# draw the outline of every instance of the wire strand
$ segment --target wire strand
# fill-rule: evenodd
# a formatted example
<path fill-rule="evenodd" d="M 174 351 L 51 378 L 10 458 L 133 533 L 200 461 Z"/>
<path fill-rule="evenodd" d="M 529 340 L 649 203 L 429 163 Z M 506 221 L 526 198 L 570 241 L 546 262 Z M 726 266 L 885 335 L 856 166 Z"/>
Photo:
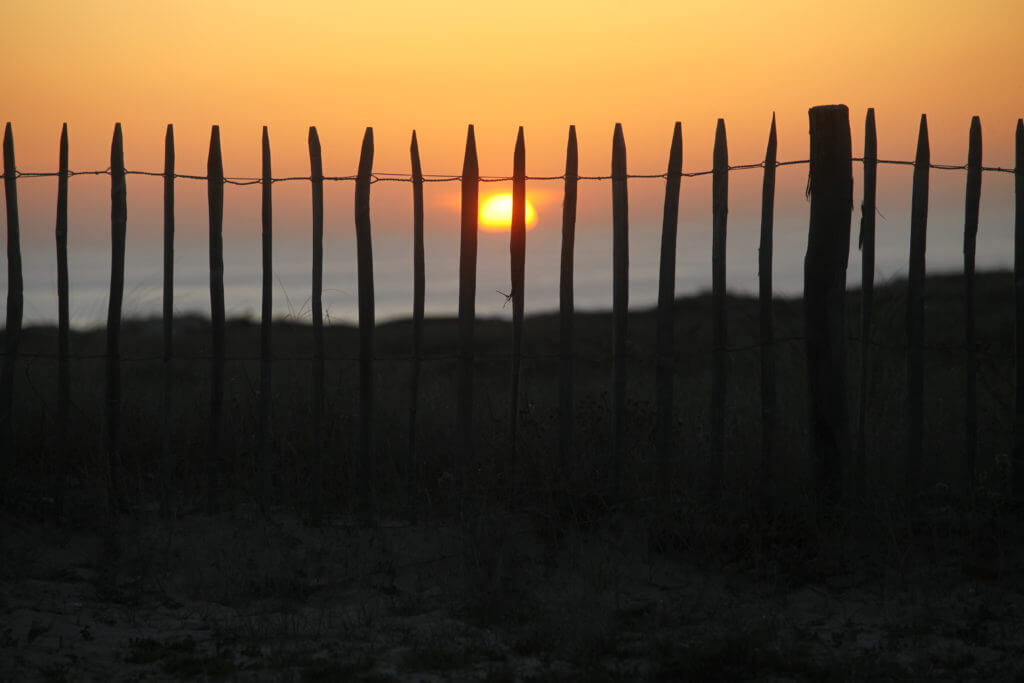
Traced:
<path fill-rule="evenodd" d="M 412 174 L 397 172 L 376 172 L 371 175 L 371 183 L 384 182 L 414 182 Z M 424 183 L 460 182 L 464 176 L 456 174 L 424 174 L 422 178 Z M 258 177 L 233 176 L 223 178 L 224 183 L 238 186 L 259 185 L 264 181 Z M 33 172 L 15 170 L 15 178 L 59 177 L 61 172 Z M 108 168 L 101 170 L 67 171 L 67 176 L 110 175 L 112 171 Z M 931 163 L 928 168 L 939 170 L 968 171 L 968 164 L 958 165 Z M 727 166 L 728 172 L 766 168 L 763 162 Z M 626 174 L 627 179 L 668 179 L 669 173 L 643 174 Z M 312 176 L 287 176 L 271 178 L 272 183 L 303 181 L 313 181 Z M 513 176 L 482 176 L 477 178 L 481 183 L 512 182 Z M 134 175 L 165 178 L 167 174 L 155 171 L 127 170 L 125 175 Z M 209 176 L 193 174 L 176 173 L 171 176 L 176 179 L 209 181 Z M 551 181 L 566 180 L 565 174 L 549 176 L 526 176 L 527 181 Z M 323 181 L 338 182 L 356 181 L 357 175 L 323 176 Z M 878 164 L 890 165 L 915 166 L 915 161 L 884 159 L 877 159 Z M 980 171 L 1013 174 L 1017 173 L 1016 169 L 993 166 L 982 166 Z M 612 175 L 577 175 L 576 180 L 597 181 L 612 180 Z M 716 171 L 708 170 L 681 172 L 680 177 L 689 178 L 711 175 Z M 810 164 L 808 159 L 775 162 L 775 167 Z M 852 157 L 853 162 L 864 163 L 863 157 Z"/>

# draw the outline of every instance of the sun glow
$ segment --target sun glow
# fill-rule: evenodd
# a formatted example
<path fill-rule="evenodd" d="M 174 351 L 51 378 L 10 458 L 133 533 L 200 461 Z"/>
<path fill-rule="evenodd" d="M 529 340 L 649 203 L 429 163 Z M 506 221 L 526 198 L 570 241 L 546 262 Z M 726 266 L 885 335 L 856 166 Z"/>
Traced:
<path fill-rule="evenodd" d="M 511 193 L 500 193 L 487 198 L 482 204 L 480 210 L 480 229 L 488 232 L 508 232 L 511 228 L 513 197 Z M 526 228 L 530 231 L 537 223 L 537 212 L 528 197 L 525 203 L 525 210 Z"/>

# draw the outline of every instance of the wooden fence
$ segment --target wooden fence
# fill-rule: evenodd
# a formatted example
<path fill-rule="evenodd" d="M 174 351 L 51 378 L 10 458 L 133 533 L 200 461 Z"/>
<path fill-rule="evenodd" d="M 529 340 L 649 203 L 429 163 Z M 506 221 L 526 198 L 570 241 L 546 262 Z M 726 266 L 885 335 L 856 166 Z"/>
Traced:
<path fill-rule="evenodd" d="M 1014 409 L 1013 492 L 1024 497 L 1024 122 L 1017 121 L 1014 170 L 982 166 L 980 121 L 972 119 L 966 166 L 935 165 L 930 162 L 927 120 L 922 115 L 915 161 L 879 160 L 873 109 L 867 111 L 863 157 L 853 157 L 848 108 L 838 105 L 810 109 L 810 159 L 779 163 L 774 116 L 763 163 L 729 166 L 725 120 L 716 127 L 712 171 L 682 172 L 682 129 L 675 123 L 666 173 L 654 176 L 628 175 L 624 133 L 620 124 L 614 128 L 610 176 L 579 176 L 576 131 L 570 126 L 564 176 L 527 177 L 524 131 L 519 129 L 512 163 L 513 207 L 510 237 L 512 322 L 510 400 L 510 439 L 514 458 L 517 447 L 525 281 L 526 185 L 529 180 L 564 180 L 560 286 L 559 454 L 566 463 L 574 459 L 574 318 L 573 275 L 577 185 L 581 179 L 611 180 L 613 207 L 613 335 L 609 491 L 619 496 L 623 474 L 627 374 L 629 230 L 627 180 L 632 177 L 663 177 L 666 181 L 657 310 L 656 447 L 662 498 L 668 495 L 673 438 L 673 309 L 680 184 L 683 177 L 712 175 L 712 281 L 713 357 L 710 402 L 711 500 L 720 498 L 725 431 L 727 352 L 726 246 L 729 172 L 757 167 L 763 170 L 759 263 L 761 378 L 761 470 L 766 486 L 771 486 L 775 453 L 777 403 L 772 275 L 773 222 L 776 168 L 783 165 L 808 164 L 811 207 L 804 290 L 811 454 L 820 499 L 834 502 L 846 493 L 865 494 L 866 400 L 862 400 L 854 428 L 848 415 L 845 320 L 846 278 L 853 204 L 852 163 L 864 164 L 859 246 L 863 251 L 860 396 L 868 396 L 874 276 L 877 168 L 880 163 L 914 166 L 906 328 L 906 487 L 911 500 L 920 490 L 923 461 L 924 289 L 929 170 L 939 168 L 967 171 L 964 252 L 966 380 L 966 474 L 974 482 L 978 436 L 974 297 L 975 253 L 982 171 L 1015 174 L 1016 405 Z M 324 177 L 317 128 L 309 129 L 310 176 L 312 195 L 312 438 L 314 462 L 323 467 L 329 456 L 323 452 L 324 396 L 323 279 L 324 181 L 354 181 L 359 305 L 359 445 L 356 460 L 361 518 L 373 515 L 374 401 L 374 287 L 370 205 L 371 185 L 379 179 L 412 181 L 414 282 L 406 469 L 409 483 L 417 463 L 417 420 L 424 314 L 423 183 L 438 180 L 460 181 L 462 202 L 459 269 L 455 485 L 460 488 L 474 459 L 473 380 L 479 184 L 480 177 L 473 126 L 469 126 L 462 175 L 440 178 L 423 176 L 415 131 L 411 139 L 409 176 L 373 173 L 373 129 L 366 128 L 356 176 Z M 173 126 L 167 125 L 163 173 L 125 170 L 121 124 L 114 129 L 109 170 L 111 185 L 112 267 L 107 327 L 104 437 L 111 503 L 120 503 L 120 340 L 127 220 L 126 175 L 159 175 L 164 181 L 162 454 L 163 506 L 168 506 L 167 477 L 172 457 L 167 416 L 172 399 L 175 179 L 204 179 L 208 186 L 211 323 L 210 411 L 207 466 L 207 504 L 211 510 L 224 507 L 219 480 L 224 389 L 225 333 L 222 232 L 225 183 L 262 185 L 262 291 L 258 456 L 269 459 L 273 354 L 271 314 L 272 258 L 272 187 L 271 155 L 268 131 L 263 129 L 260 179 L 225 178 L 217 125 L 212 130 L 206 176 L 177 174 Z M 5 341 L 0 387 L 0 441 L 6 453 L 13 443 L 12 403 L 22 321 L 23 293 L 17 190 L 19 176 L 57 176 L 58 182 L 56 229 L 59 315 L 57 428 L 61 444 L 67 444 L 70 392 L 67 240 L 69 171 L 67 126 L 61 132 L 57 173 L 17 172 L 12 127 L 7 123 L 3 144 L 8 276 Z"/>

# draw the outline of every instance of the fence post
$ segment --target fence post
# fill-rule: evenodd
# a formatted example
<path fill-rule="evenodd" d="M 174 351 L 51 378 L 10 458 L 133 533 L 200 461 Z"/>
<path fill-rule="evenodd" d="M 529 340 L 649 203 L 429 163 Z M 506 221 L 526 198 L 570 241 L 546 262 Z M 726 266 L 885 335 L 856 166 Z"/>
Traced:
<path fill-rule="evenodd" d="M 321 146 L 316 127 L 311 125 L 308 132 L 308 144 L 311 174 L 312 228 L 312 281 L 311 285 L 312 339 L 312 407 L 311 414 L 313 471 L 319 472 L 314 505 L 318 515 L 325 506 L 328 482 L 332 480 L 323 449 L 324 379 L 325 372 L 322 301 L 323 275 L 323 246 L 324 214 L 323 171 Z"/>
<path fill-rule="evenodd" d="M 762 191 L 761 227 L 759 249 L 759 297 L 761 381 L 761 468 L 764 485 L 771 489 L 774 483 L 774 451 L 777 402 L 774 316 L 773 301 L 773 243 L 774 209 L 777 153 L 777 138 L 776 119 L 773 113 L 765 156 Z"/>
<path fill-rule="evenodd" d="M 980 118 L 974 115 L 970 128 L 965 203 L 964 251 L 965 315 L 966 365 L 966 410 L 965 421 L 966 463 L 968 487 L 972 492 L 976 478 L 976 465 L 978 429 L 976 376 L 977 372 L 977 350 L 975 318 L 975 261 L 982 177 L 982 134 Z"/>
<path fill-rule="evenodd" d="M 370 190 L 374 148 L 373 128 L 366 127 L 361 149 L 355 191 L 355 219 L 357 250 L 360 350 L 360 447 L 356 470 L 356 478 L 359 488 L 359 516 L 364 523 L 371 523 L 373 513 L 373 502 L 374 398 L 374 348 L 375 314 L 373 268 L 370 210 Z"/>
<path fill-rule="evenodd" d="M 7 222 L 7 267 L 8 283 L 5 336 L 5 353 L 0 381 L 0 428 L 3 432 L 0 444 L 4 449 L 6 456 L 3 466 L 9 468 L 16 453 L 13 414 L 13 385 L 22 325 L 23 307 L 23 280 L 20 241 L 20 230 L 16 182 L 17 176 L 12 125 L 8 122 L 5 128 L 3 144 L 4 170 L 4 182 Z"/>
<path fill-rule="evenodd" d="M 272 177 L 271 154 L 268 127 L 263 125 L 261 144 L 261 247 L 262 259 L 261 324 L 261 360 L 258 446 L 261 498 L 266 506 L 270 504 L 272 488 L 271 408 L 272 390 L 272 322 L 273 242 Z"/>
<path fill-rule="evenodd" d="M 117 509 L 125 504 L 120 479 L 120 414 L 121 400 L 120 367 L 120 330 L 124 281 L 126 232 L 126 177 L 124 161 L 122 128 L 119 122 L 115 127 L 111 150 L 111 221 L 112 245 L 111 276 L 107 324 L 106 355 L 106 407 L 108 471 L 112 508 Z"/>
<path fill-rule="evenodd" d="M 412 361 L 410 377 L 409 440 L 406 473 L 407 498 L 411 511 L 411 517 L 415 518 L 418 510 L 416 485 L 418 471 L 416 451 L 416 427 L 422 354 L 425 295 L 424 215 L 423 177 L 416 133 L 414 129 L 410 146 L 413 198 L 413 239 L 414 283 L 412 351 Z"/>
<path fill-rule="evenodd" d="M 517 449 L 521 356 L 524 315 L 524 301 L 526 234 L 526 169 L 524 131 L 521 125 L 518 130 L 514 151 L 513 176 L 513 196 L 510 232 L 510 251 L 511 295 L 513 311 L 512 360 L 511 394 L 510 401 L 511 459 L 508 476 L 513 487 L 516 480 L 515 470 L 517 463 Z"/>
<path fill-rule="evenodd" d="M 560 370 L 559 393 L 560 417 L 559 441 L 561 461 L 564 466 L 573 456 L 574 448 L 574 375 L 573 365 L 574 329 L 574 296 L 573 292 L 574 246 L 577 199 L 578 171 L 578 149 L 575 125 L 569 127 L 566 159 L 561 242 L 559 319 L 560 323 Z"/>
<path fill-rule="evenodd" d="M 67 241 L 68 237 L 68 204 L 69 148 L 67 123 L 63 123 L 59 145 L 59 163 L 55 233 L 58 286 L 58 369 L 57 385 L 58 393 L 57 416 L 58 457 L 54 471 L 56 516 L 59 520 L 63 516 L 64 504 L 65 482 L 71 462 L 70 454 L 71 450 L 69 434 L 70 382 L 69 282 Z"/>
<path fill-rule="evenodd" d="M 461 185 L 461 212 L 459 282 L 459 354 L 457 368 L 457 420 L 459 436 L 459 447 L 456 454 L 455 471 L 456 492 L 458 509 L 462 510 L 462 494 L 465 489 L 464 482 L 465 473 L 473 458 L 473 395 L 472 390 L 473 374 L 475 303 L 478 227 L 479 173 L 474 130 L 471 124 L 468 129 Z"/>
<path fill-rule="evenodd" d="M 728 202 L 728 154 L 725 119 L 718 119 L 714 141 L 712 187 L 713 219 L 712 262 L 713 371 L 711 393 L 711 480 L 709 490 L 711 501 L 720 501 L 724 461 L 724 447 L 725 435 L 724 415 L 726 395 L 727 344 L 726 289 L 726 249 Z"/>
<path fill-rule="evenodd" d="M 676 252 L 682 164 L 682 143 L 681 122 L 675 122 L 671 141 L 667 170 L 660 252 L 656 342 L 656 430 L 659 455 L 658 492 L 662 505 L 666 504 L 671 490 L 671 454 L 673 434 L 673 388 L 675 347 L 674 343 Z"/>
<path fill-rule="evenodd" d="M 925 264 L 930 156 L 926 115 L 922 114 L 913 177 L 911 225 L 906 322 L 907 346 L 907 491 L 912 504 L 920 490 L 923 447 L 924 333 Z"/>
<path fill-rule="evenodd" d="M 174 275 L 175 189 L 175 148 L 173 124 L 167 124 L 165 136 L 165 157 L 163 185 L 164 192 L 163 203 L 163 277 L 162 310 L 163 351 L 162 360 L 161 485 L 161 513 L 166 517 L 172 513 L 171 480 L 173 476 L 170 416 L 173 392 L 172 364 L 173 354 L 173 297 Z"/>
<path fill-rule="evenodd" d="M 1024 119 L 1018 119 L 1015 134 L 1015 219 L 1014 227 L 1015 257 L 1014 263 L 1015 299 L 1015 340 L 1016 378 L 1012 493 L 1017 500 L 1024 499 Z"/>
<path fill-rule="evenodd" d="M 223 254 L 222 232 L 223 222 L 224 176 L 219 126 L 214 125 L 212 129 L 208 162 L 207 181 L 209 216 L 209 256 L 212 348 L 209 443 L 209 455 L 207 461 L 207 507 L 210 512 L 217 512 L 221 506 L 220 471 L 222 458 L 221 443 L 224 364 L 224 317 Z"/>
<path fill-rule="evenodd" d="M 866 114 L 863 171 L 864 187 L 859 239 L 859 243 L 862 253 L 862 270 L 861 279 L 862 295 L 860 401 L 857 431 L 857 449 L 854 467 L 854 484 L 857 497 L 863 499 L 866 494 L 867 474 L 866 460 L 867 446 L 867 419 L 871 366 L 871 340 L 875 253 L 875 228 L 877 169 L 877 139 L 874 108 L 869 108 Z"/>
<path fill-rule="evenodd" d="M 809 110 L 810 132 L 810 168 L 809 172 L 810 216 L 808 243 L 805 264 L 804 296 L 807 348 L 809 410 L 812 457 L 819 500 L 835 502 L 842 497 L 842 471 L 849 438 L 846 389 L 845 340 L 845 293 L 852 211 L 852 154 L 848 108 L 843 105 L 813 107 Z"/>
<path fill-rule="evenodd" d="M 621 124 L 616 122 L 613 138 L 612 159 L 613 231 L 613 421 L 613 452 L 612 487 L 613 497 L 618 498 L 621 492 L 622 469 L 625 449 L 624 438 L 627 371 L 628 295 L 629 238 L 628 231 L 628 190 L 626 148 Z"/>

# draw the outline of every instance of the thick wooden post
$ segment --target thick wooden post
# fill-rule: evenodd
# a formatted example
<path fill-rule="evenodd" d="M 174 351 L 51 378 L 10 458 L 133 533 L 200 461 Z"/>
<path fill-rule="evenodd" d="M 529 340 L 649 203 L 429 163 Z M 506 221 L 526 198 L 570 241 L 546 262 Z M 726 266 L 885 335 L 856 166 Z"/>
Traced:
<path fill-rule="evenodd" d="M 406 472 L 407 498 L 411 507 L 412 515 L 416 516 L 417 475 L 419 471 L 416 450 L 416 429 L 422 356 L 423 332 L 425 301 L 424 209 L 423 177 L 416 134 L 413 130 L 410 151 L 413 197 L 413 257 L 414 267 L 413 276 L 414 296 L 413 300 L 412 359 L 410 377 L 409 438 Z"/>
<path fill-rule="evenodd" d="M 846 390 L 847 386 L 845 358 L 845 293 L 852 211 L 852 158 L 849 113 L 845 105 L 815 107 L 809 110 L 810 130 L 810 223 L 805 265 L 804 300 L 807 344 L 808 386 L 811 450 L 818 496 L 824 501 L 836 502 L 842 497 L 843 466 L 848 448 L 849 433 Z"/>
<path fill-rule="evenodd" d="M 222 451 L 221 443 L 224 367 L 225 351 L 224 337 L 225 333 L 223 244 L 222 239 L 224 191 L 224 176 L 219 127 L 215 125 L 212 129 L 208 162 L 207 181 L 209 216 L 209 257 L 211 312 L 212 350 L 210 400 L 209 452 L 207 460 L 207 505 L 210 512 L 218 511 L 221 506 L 221 483 Z"/>
<path fill-rule="evenodd" d="M 107 324 L 106 355 L 106 406 L 107 450 L 111 501 L 115 509 L 124 505 L 120 483 L 120 409 L 121 405 L 120 348 L 120 330 L 124 281 L 127 210 L 126 205 L 126 178 L 124 158 L 122 129 L 119 123 L 115 127 L 111 150 L 111 226 L 112 242 L 111 275 Z"/>
<path fill-rule="evenodd" d="M 1017 500 L 1024 499 L 1024 120 L 1018 119 L 1015 135 L 1015 194 L 1014 253 L 1015 309 L 1015 342 L 1016 378 L 1012 493 Z"/>
<path fill-rule="evenodd" d="M 273 392 L 272 385 L 272 339 L 273 225 L 272 192 L 273 183 L 269 134 L 267 126 L 263 126 L 261 144 L 261 245 L 262 263 L 260 397 L 258 423 L 258 444 L 261 497 L 265 504 L 269 504 L 272 488 L 271 405 Z"/>
<path fill-rule="evenodd" d="M 68 246 L 68 204 L 69 148 L 67 124 L 62 125 L 59 146 L 59 162 L 55 232 L 58 288 L 58 325 L 57 422 L 58 456 L 54 472 L 56 512 L 58 519 L 63 515 L 65 481 L 71 464 L 69 420 L 70 408 L 70 358 Z"/>
<path fill-rule="evenodd" d="M 511 296 L 513 312 L 513 322 L 511 360 L 512 369 L 510 404 L 510 419 L 511 461 L 509 465 L 509 481 L 515 482 L 515 469 L 517 461 L 517 448 L 522 338 L 523 334 L 526 239 L 526 171 L 524 134 L 523 127 L 519 126 L 514 150 L 513 173 L 513 196 L 510 235 L 510 250 Z"/>
<path fill-rule="evenodd" d="M 361 149 L 355 189 L 355 215 L 358 281 L 360 350 L 360 447 L 356 470 L 356 478 L 359 488 L 359 515 L 364 523 L 370 523 L 373 514 L 374 422 L 374 348 L 375 314 L 372 245 L 370 213 L 370 191 L 374 150 L 373 128 L 368 127 L 365 131 Z"/>
<path fill-rule="evenodd" d="M 675 346 L 674 342 L 676 254 L 682 163 L 682 140 L 681 123 L 676 121 L 672 135 L 667 170 L 660 252 L 656 345 L 656 438 L 659 455 L 658 474 L 659 485 L 658 490 L 662 503 L 666 502 L 671 489 L 671 464 L 674 414 L 673 407 L 673 390 Z"/>
<path fill-rule="evenodd" d="M 325 368 L 322 299 L 323 280 L 324 184 L 321 146 L 316 127 L 310 126 L 308 134 L 308 142 L 311 176 L 312 226 L 312 280 L 311 284 L 312 340 L 312 395 L 311 418 L 313 467 L 320 475 L 315 494 L 317 510 L 321 509 L 325 500 L 328 484 L 332 479 L 323 448 L 324 380 Z"/>
<path fill-rule="evenodd" d="M 559 347 L 560 363 L 559 396 L 559 441 L 561 461 L 565 465 L 574 455 L 574 373 L 573 369 L 574 329 L 574 284 L 573 280 L 575 231 L 577 200 L 578 170 L 578 150 L 575 126 L 570 126 L 568 137 L 565 174 L 561 242 L 560 277 L 560 307 L 559 312 L 560 328 Z"/>
<path fill-rule="evenodd" d="M 15 453 L 15 439 L 13 415 L 13 395 L 14 377 L 21 334 L 23 311 L 23 281 L 17 189 L 17 176 L 12 125 L 8 122 L 5 128 L 3 144 L 4 172 L 4 183 L 7 223 L 7 269 L 8 281 L 4 355 L 2 370 L 0 377 L 0 444 L 4 450 L 4 468 L 11 466 Z"/>
<path fill-rule="evenodd" d="M 165 158 L 163 182 L 164 195 L 163 200 L 163 274 L 162 313 L 163 349 L 162 360 L 161 481 L 161 512 L 164 516 L 171 514 L 172 503 L 171 498 L 173 470 L 173 452 L 171 446 L 171 426 L 170 415 L 173 393 L 172 363 L 173 359 L 173 307 L 175 208 L 175 149 L 173 125 L 167 124 L 165 136 Z"/>
<path fill-rule="evenodd" d="M 613 203 L 613 378 L 612 384 L 613 414 L 613 463 L 611 477 L 613 496 L 618 497 L 620 493 L 625 446 L 624 439 L 627 367 L 628 307 L 628 267 L 629 263 L 628 190 L 626 148 L 621 124 L 617 123 L 614 130 L 611 167 Z"/>
<path fill-rule="evenodd" d="M 930 161 L 930 155 L 926 115 L 922 114 L 913 177 L 911 226 L 906 323 L 907 345 L 907 492 L 913 502 L 920 490 L 923 448 L 924 424 L 923 396 L 924 388 L 924 336 L 925 262 Z"/>
<path fill-rule="evenodd" d="M 770 488 L 774 479 L 775 430 L 777 407 L 777 397 L 773 295 L 773 243 L 774 209 L 777 151 L 777 138 L 776 121 L 773 113 L 764 164 L 760 240 L 758 253 L 759 259 L 760 354 L 761 358 L 761 466 L 763 485 Z"/>
<path fill-rule="evenodd" d="M 875 228 L 877 169 L 877 140 L 874 108 L 869 108 L 866 115 L 863 169 L 863 181 L 864 185 L 859 240 L 862 256 L 862 268 L 861 279 L 862 293 L 860 401 L 857 431 L 857 448 L 854 466 L 854 485 L 857 497 L 863 499 L 867 490 L 867 471 L 866 464 L 867 442 L 867 414 L 870 403 L 871 342 L 875 255 Z"/>
<path fill-rule="evenodd" d="M 713 233 L 712 238 L 712 281 L 713 355 L 711 398 L 711 472 L 709 492 L 711 500 L 720 501 L 724 463 L 726 379 L 727 359 L 726 272 L 726 251 L 728 200 L 728 154 L 725 119 L 718 119 L 714 142 L 712 188 Z"/>
<path fill-rule="evenodd" d="M 459 446 L 456 457 L 455 474 L 458 496 L 464 489 L 465 473 L 474 458 L 473 443 L 473 372 L 476 280 L 479 198 L 479 174 L 474 129 L 471 124 L 468 129 L 465 155 L 461 183 L 461 221 L 459 279 L 459 354 L 457 368 L 457 419 L 459 438 Z"/>
<path fill-rule="evenodd" d="M 977 395 L 977 348 L 975 318 L 975 261 L 982 177 L 982 135 L 980 117 L 974 116 L 971 122 L 969 137 L 968 166 L 965 201 L 964 255 L 966 372 L 965 412 L 965 426 L 966 466 L 968 486 L 972 491 L 976 478 L 977 442 L 978 434 Z"/>

